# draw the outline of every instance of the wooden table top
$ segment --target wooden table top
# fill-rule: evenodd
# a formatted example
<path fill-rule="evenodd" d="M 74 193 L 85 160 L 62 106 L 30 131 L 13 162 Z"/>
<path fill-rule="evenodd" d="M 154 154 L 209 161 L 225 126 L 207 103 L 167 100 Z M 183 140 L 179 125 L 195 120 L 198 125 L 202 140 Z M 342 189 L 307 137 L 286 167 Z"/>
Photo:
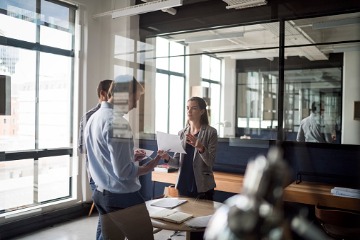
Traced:
<path fill-rule="evenodd" d="M 191 214 L 195 217 L 199 217 L 204 216 L 213 215 L 218 208 L 223 205 L 222 203 L 213 201 L 205 200 L 197 200 L 193 198 L 188 198 L 180 197 L 176 199 L 186 199 L 187 201 L 186 203 L 182 204 L 177 207 L 173 208 L 178 211 Z M 153 225 L 153 227 L 163 229 L 177 231 L 184 231 L 188 232 L 195 231 L 202 231 L 205 229 L 196 229 L 188 227 L 185 223 L 178 224 L 152 218 L 151 220 Z M 161 199 L 155 199 L 153 200 L 146 201 L 146 205 L 149 212 L 149 214 L 160 210 L 164 208 L 159 207 L 151 206 L 151 204 Z"/>
<path fill-rule="evenodd" d="M 216 184 L 216 186 L 215 190 L 233 193 L 240 193 L 242 189 L 243 181 L 243 175 L 234 173 L 218 172 L 214 172 L 214 176 Z M 152 181 L 157 182 L 161 182 L 165 183 L 176 184 L 178 176 L 178 172 L 166 173 L 153 171 L 152 174 Z"/>
<path fill-rule="evenodd" d="M 333 195 L 330 191 L 335 186 L 324 184 L 303 181 L 299 183 L 294 182 L 287 186 L 284 190 L 283 200 L 289 202 L 301 203 L 305 204 L 314 205 L 318 205 L 327 207 L 338 208 L 347 210 L 360 211 L 360 199 L 354 198 L 342 197 Z"/>

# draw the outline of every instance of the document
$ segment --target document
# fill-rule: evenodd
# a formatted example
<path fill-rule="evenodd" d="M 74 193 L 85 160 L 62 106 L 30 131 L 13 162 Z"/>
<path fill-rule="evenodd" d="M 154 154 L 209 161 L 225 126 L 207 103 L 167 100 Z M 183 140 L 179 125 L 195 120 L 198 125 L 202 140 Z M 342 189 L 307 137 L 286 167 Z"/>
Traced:
<path fill-rule="evenodd" d="M 193 217 L 193 215 L 191 214 L 186 213 L 174 210 L 175 209 L 163 209 L 161 210 L 156 212 L 150 215 L 151 218 L 155 218 L 175 223 L 179 223 L 179 224 Z"/>
<path fill-rule="evenodd" d="M 151 158 L 151 156 L 154 152 L 154 151 L 146 149 L 138 149 L 141 150 L 145 151 L 146 156 L 139 160 L 140 161 L 144 160 L 148 158 L 152 159 Z"/>
<path fill-rule="evenodd" d="M 180 138 L 180 136 L 157 131 L 157 142 L 158 150 L 164 150 L 170 152 L 186 153 L 182 146 Z"/>
<path fill-rule="evenodd" d="M 166 208 L 174 208 L 178 206 L 187 202 L 188 201 L 184 199 L 172 198 L 163 198 L 159 200 L 152 203 L 151 206 L 161 207 Z"/>

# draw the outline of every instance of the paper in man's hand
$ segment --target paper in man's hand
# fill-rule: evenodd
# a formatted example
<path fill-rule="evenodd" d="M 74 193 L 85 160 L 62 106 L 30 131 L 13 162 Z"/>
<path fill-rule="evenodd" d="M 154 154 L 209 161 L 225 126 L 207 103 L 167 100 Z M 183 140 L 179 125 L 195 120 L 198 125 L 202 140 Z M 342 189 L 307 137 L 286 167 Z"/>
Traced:
<path fill-rule="evenodd" d="M 146 156 L 140 160 L 140 161 L 144 160 L 148 158 L 151 158 L 151 156 L 154 152 L 154 151 L 146 149 L 140 149 L 144 151 L 145 151 Z"/>
<path fill-rule="evenodd" d="M 180 138 L 180 136 L 157 131 L 157 145 L 159 150 L 163 150 L 171 152 L 186 153 L 182 146 Z"/>

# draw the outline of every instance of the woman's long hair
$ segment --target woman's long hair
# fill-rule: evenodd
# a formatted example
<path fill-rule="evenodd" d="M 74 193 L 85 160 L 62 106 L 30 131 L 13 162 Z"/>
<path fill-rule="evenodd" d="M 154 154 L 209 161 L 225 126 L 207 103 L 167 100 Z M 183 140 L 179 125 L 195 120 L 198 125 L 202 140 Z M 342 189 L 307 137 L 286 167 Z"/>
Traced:
<path fill-rule="evenodd" d="M 200 122 L 203 125 L 209 125 L 208 115 L 207 106 L 207 105 L 204 99 L 199 97 L 191 97 L 191 98 L 187 100 L 190 101 L 196 101 L 198 105 L 201 110 L 205 110 L 205 112 L 201 115 Z"/>

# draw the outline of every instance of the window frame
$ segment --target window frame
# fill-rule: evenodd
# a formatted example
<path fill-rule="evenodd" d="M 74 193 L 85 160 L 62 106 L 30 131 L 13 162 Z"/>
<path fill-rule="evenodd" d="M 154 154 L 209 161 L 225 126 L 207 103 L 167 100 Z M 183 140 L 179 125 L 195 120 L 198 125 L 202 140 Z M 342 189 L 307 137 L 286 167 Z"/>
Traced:
<path fill-rule="evenodd" d="M 72 35 L 71 40 L 72 49 L 68 50 L 55 47 L 48 46 L 40 44 L 40 26 L 51 27 L 55 27 L 46 21 L 36 21 L 36 42 L 32 43 L 27 41 L 1 36 L 0 37 L 0 45 L 7 47 L 11 47 L 33 51 L 35 52 L 36 58 L 36 66 L 35 87 L 36 99 L 38 99 L 40 89 L 38 88 L 40 79 L 39 72 L 39 57 L 40 53 L 49 53 L 59 56 L 63 56 L 71 58 L 70 85 L 70 104 L 74 99 L 74 87 L 75 49 L 75 22 L 77 6 L 56 0 L 47 0 L 50 2 L 69 9 L 69 20 L 70 27 L 66 30 Z M 34 174 L 38 173 L 38 166 L 37 162 L 42 158 L 61 156 L 69 156 L 70 160 L 69 179 L 69 195 L 60 198 L 47 200 L 42 202 L 35 206 L 35 208 L 39 208 L 43 210 L 47 209 L 49 205 L 60 204 L 60 206 L 64 199 L 67 204 L 78 201 L 75 199 L 78 194 L 74 193 L 73 186 L 76 182 L 72 176 L 71 170 L 73 167 L 73 147 L 64 147 L 43 149 L 39 149 L 38 141 L 36 140 L 34 145 L 34 149 L 22 149 L 0 152 L 0 163 L 19 160 L 25 160 L 34 159 Z M 26 212 L 27 208 L 22 209 L 21 206 L 10 211 L 3 210 L 0 214 L 0 218 L 21 212 L 27 215 L 35 214 L 32 212 Z M 69 107 L 70 116 L 69 122 L 70 146 L 73 144 L 73 132 L 74 128 L 73 124 L 74 112 L 74 108 L 72 104 Z M 38 139 L 39 123 L 39 101 L 35 101 L 35 134 L 34 138 Z M 41 0 L 34 0 L 36 7 L 36 14 L 41 15 Z M 10 17 L 7 10 L 1 8 L 0 13 Z M 22 214 L 18 216 L 21 218 Z"/>

